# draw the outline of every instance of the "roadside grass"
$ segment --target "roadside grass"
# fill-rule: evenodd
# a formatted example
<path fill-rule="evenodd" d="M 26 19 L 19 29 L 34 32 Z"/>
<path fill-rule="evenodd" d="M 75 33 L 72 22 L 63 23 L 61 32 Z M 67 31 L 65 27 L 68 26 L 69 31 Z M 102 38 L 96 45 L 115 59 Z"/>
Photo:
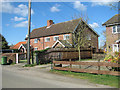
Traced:
<path fill-rule="evenodd" d="M 27 64 L 22 67 L 33 67 L 37 65 L 35 64 Z"/>
<path fill-rule="evenodd" d="M 85 79 L 89 80 L 90 82 L 98 84 L 107 85 L 114 87 L 119 88 L 120 81 L 118 80 L 120 80 L 120 76 L 105 75 L 103 75 L 92 74 L 86 73 L 81 73 L 66 71 L 54 70 L 50 70 L 50 72 L 57 74 L 59 74 L 72 77 L 74 78 Z"/>
<path fill-rule="evenodd" d="M 19 60 L 20 63 L 27 63 L 27 60 Z"/>

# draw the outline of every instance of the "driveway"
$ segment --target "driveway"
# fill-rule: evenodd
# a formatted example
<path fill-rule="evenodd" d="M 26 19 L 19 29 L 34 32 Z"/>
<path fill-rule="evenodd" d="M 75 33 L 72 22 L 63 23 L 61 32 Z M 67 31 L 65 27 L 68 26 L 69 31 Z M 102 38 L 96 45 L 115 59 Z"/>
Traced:
<path fill-rule="evenodd" d="M 80 79 L 69 77 L 64 76 L 56 74 L 54 74 L 50 72 L 49 73 L 50 67 L 52 65 L 48 64 L 50 65 L 42 65 L 34 67 L 29 67 L 23 68 L 22 65 L 24 64 L 18 64 L 14 65 L 8 65 L 2 66 L 2 88 L 112 88 L 109 86 L 102 85 L 96 84 L 90 83 L 90 82 L 86 80 Z"/>

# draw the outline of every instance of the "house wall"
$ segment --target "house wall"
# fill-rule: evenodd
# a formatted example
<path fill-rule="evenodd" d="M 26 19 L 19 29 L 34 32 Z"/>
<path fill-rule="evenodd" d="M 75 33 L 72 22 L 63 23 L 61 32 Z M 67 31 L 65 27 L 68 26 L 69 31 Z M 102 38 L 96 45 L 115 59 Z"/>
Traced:
<path fill-rule="evenodd" d="M 111 45 L 116 44 L 115 41 L 119 39 L 120 33 L 117 33 L 113 34 L 112 31 L 112 27 L 114 26 L 108 26 L 110 27 L 106 27 L 106 45 L 108 53 L 109 54 L 113 54 L 113 50 L 112 52 L 113 48 L 113 46 Z"/>
<path fill-rule="evenodd" d="M 85 38 L 87 38 L 87 35 L 91 35 L 91 40 L 82 39 L 85 40 L 85 43 L 84 43 L 85 44 L 83 47 L 89 48 L 89 47 L 94 48 L 96 52 L 98 52 L 98 49 L 99 47 L 98 47 L 98 35 L 95 34 L 90 28 L 87 28 L 84 30 Z M 78 32 L 76 32 L 77 34 Z M 78 30 L 77 31 L 78 31 Z M 74 40 L 73 41 L 74 41 Z"/>
<path fill-rule="evenodd" d="M 46 36 L 49 37 L 50 37 L 50 42 L 45 42 L 45 38 L 47 37 L 42 37 L 37 39 L 39 39 L 38 42 L 39 43 L 34 43 L 34 40 L 37 38 L 32 39 L 30 39 L 30 43 L 33 48 L 37 47 L 39 49 L 37 50 L 42 50 L 46 48 L 47 47 L 52 47 L 53 45 L 56 41 L 54 41 L 54 36 Z M 64 35 L 69 35 L 67 34 L 63 34 L 61 35 L 55 35 L 55 36 L 59 36 L 59 40 L 64 40 L 63 36 L 64 38 Z M 69 33 L 70 37 L 68 41 L 71 42 L 72 41 L 71 38 L 72 35 L 70 34 Z"/>

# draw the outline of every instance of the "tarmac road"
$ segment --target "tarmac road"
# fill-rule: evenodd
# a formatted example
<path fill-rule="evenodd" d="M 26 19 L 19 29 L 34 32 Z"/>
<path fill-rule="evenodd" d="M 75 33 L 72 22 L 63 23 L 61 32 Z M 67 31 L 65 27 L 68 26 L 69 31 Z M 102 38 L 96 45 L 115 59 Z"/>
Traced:
<path fill-rule="evenodd" d="M 54 74 L 47 71 L 50 69 L 36 67 L 30 68 L 24 68 L 19 66 L 12 65 L 8 66 L 2 66 L 2 88 L 112 88 L 109 86 L 102 85 L 90 83 L 89 81 L 81 79 L 71 78 L 73 77 L 68 77 L 56 74 Z"/>

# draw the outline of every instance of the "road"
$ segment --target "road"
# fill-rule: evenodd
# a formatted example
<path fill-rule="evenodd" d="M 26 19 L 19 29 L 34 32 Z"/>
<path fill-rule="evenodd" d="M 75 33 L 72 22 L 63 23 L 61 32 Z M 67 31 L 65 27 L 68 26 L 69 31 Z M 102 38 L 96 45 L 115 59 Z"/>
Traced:
<path fill-rule="evenodd" d="M 11 65 L 9 66 L 2 66 L 2 88 L 111 88 L 111 87 L 103 85 L 96 84 L 90 83 L 90 82 L 86 80 L 73 78 L 51 73 L 50 71 L 49 73 L 49 69 L 36 67 L 32 68 L 25 68 L 18 66 Z"/>

